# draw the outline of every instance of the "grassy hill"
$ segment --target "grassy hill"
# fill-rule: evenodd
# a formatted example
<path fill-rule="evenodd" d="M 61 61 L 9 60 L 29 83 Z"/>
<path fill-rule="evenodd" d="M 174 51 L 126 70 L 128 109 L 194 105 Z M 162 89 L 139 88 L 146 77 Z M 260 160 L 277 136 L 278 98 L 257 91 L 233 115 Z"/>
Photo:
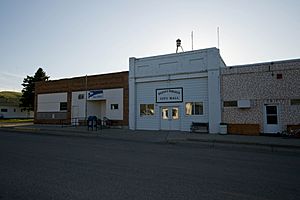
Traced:
<path fill-rule="evenodd" d="M 20 99 L 22 95 L 22 93 L 20 92 L 4 91 L 0 91 L 0 102 L 13 103 L 19 103 Z"/>
<path fill-rule="evenodd" d="M 22 94 L 21 92 L 5 91 L 0 91 L 0 98 L 14 99 L 19 98 L 23 95 Z"/>

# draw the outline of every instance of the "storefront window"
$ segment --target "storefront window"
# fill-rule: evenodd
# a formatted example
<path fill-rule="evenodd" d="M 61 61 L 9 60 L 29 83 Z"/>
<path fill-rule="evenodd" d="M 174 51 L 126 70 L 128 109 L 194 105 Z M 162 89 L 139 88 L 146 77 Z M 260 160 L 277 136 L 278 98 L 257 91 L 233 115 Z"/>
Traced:
<path fill-rule="evenodd" d="M 145 116 L 154 115 L 154 104 L 140 104 L 140 116 Z"/>
<path fill-rule="evenodd" d="M 185 106 L 186 108 L 186 115 L 203 115 L 203 102 L 189 102 L 188 103 L 187 102 Z"/>

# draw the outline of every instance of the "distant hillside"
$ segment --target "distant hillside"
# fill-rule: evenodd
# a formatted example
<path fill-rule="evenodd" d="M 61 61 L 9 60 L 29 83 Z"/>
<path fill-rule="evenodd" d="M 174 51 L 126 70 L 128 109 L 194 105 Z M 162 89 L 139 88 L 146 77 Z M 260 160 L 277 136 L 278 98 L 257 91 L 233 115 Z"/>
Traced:
<path fill-rule="evenodd" d="M 22 95 L 22 93 L 20 92 L 4 91 L 0 91 L 0 102 L 7 103 L 19 103 L 20 99 Z"/>

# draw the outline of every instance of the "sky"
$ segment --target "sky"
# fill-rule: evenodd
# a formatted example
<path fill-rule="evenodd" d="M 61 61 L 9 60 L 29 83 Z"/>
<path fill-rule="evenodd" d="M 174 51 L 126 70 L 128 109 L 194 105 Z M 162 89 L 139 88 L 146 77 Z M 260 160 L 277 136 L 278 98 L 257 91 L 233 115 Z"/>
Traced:
<path fill-rule="evenodd" d="M 4 90 L 21 91 L 23 79 L 28 75 L 32 77 L 40 66 L 52 80 L 81 76 L 123 71 L 128 71 L 129 56 L 138 58 L 172 53 L 176 52 L 176 39 L 181 38 L 184 51 L 192 50 L 191 34 L 193 30 L 193 50 L 214 47 L 218 47 L 217 27 L 219 27 L 219 46 L 221 55 L 227 66 L 247 64 L 300 58 L 300 0 L 171 0 L 54 0 L 0 0 L 0 91 Z"/>

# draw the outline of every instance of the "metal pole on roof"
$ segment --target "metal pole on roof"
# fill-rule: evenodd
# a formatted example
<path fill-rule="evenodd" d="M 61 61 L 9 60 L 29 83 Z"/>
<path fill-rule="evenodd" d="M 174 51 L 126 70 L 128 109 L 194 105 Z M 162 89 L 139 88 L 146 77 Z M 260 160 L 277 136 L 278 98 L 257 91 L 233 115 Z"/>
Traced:
<path fill-rule="evenodd" d="M 85 83 L 85 93 L 86 91 L 85 100 L 85 120 L 87 120 L 87 97 L 88 99 L 87 94 L 87 76 L 86 74 Z"/>
<path fill-rule="evenodd" d="M 193 30 L 191 33 L 191 37 L 192 49 L 193 51 Z"/>
<path fill-rule="evenodd" d="M 219 46 L 219 27 L 217 27 L 217 41 L 218 49 L 220 49 Z"/>

